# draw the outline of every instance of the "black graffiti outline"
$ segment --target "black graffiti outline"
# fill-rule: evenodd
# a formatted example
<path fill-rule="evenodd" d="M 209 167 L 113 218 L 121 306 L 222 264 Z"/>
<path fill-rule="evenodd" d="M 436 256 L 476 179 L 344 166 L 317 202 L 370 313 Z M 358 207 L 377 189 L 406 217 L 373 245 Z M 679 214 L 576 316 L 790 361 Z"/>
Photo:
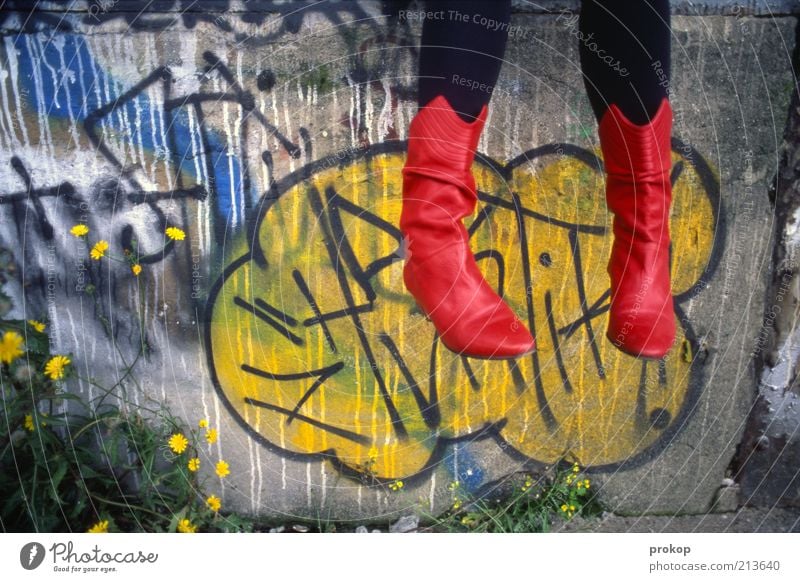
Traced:
<path fill-rule="evenodd" d="M 204 337 L 209 374 L 219 397 L 228 411 L 245 432 L 270 451 L 293 459 L 312 460 L 327 459 L 344 475 L 363 482 L 365 476 L 362 470 L 339 459 L 334 448 L 313 452 L 300 452 L 283 449 L 253 429 L 244 419 L 221 386 L 214 363 L 211 324 L 217 300 L 227 279 L 242 266 L 252 261 L 263 268 L 268 266 L 257 235 L 269 210 L 283 194 L 302 183 L 308 184 L 313 175 L 336 164 L 343 168 L 357 160 L 369 164 L 373 158 L 385 154 L 404 154 L 407 142 L 389 141 L 342 156 L 324 158 L 311 163 L 275 183 L 262 197 L 257 209 L 258 215 L 251 225 L 249 234 L 250 250 L 229 265 L 213 285 L 206 304 Z M 639 466 L 658 455 L 684 425 L 695 409 L 702 389 L 703 369 L 694 361 L 690 364 L 688 387 L 680 411 L 653 443 L 629 458 L 617 462 L 589 467 L 590 472 L 603 472 Z M 698 281 L 708 281 L 716 271 L 719 258 L 724 249 L 724 221 L 718 181 L 699 152 L 686 146 L 676 138 L 672 138 L 673 151 L 678 153 L 692 151 L 685 159 L 693 164 L 711 204 L 715 233 L 709 258 Z M 542 467 L 543 463 L 522 453 L 503 437 L 502 431 L 508 419 L 486 423 L 472 432 L 454 437 L 437 435 L 428 460 L 415 474 L 402 477 L 411 484 L 421 481 L 442 460 L 442 456 L 451 444 L 483 438 L 492 438 L 510 456 L 528 467 Z M 598 171 L 602 171 L 602 162 L 593 153 L 572 144 L 550 144 L 529 151 L 504 165 L 484 156 L 475 159 L 509 181 L 515 168 L 543 156 L 564 153 L 587 164 Z M 505 204 L 519 216 L 528 215 L 566 228 L 570 231 L 605 234 L 605 227 L 573 224 L 539 215 L 532 211 L 525 211 L 512 194 L 512 201 Z M 682 322 L 685 336 L 693 350 L 698 344 L 692 325 L 684 315 L 681 304 L 702 291 L 703 285 L 696 285 L 674 297 L 676 317 Z M 339 260 L 331 241 L 335 240 L 321 195 L 311 186 L 309 192 L 313 210 L 323 223 L 327 233 L 326 240 L 332 265 Z M 557 334 L 573 334 L 576 329 L 601 313 L 602 302 L 608 294 L 604 293 L 594 304 L 585 309 L 583 317 L 557 330 Z M 426 402 L 431 403 L 436 392 L 436 344 L 438 340 L 435 335 L 430 358 L 429 397 Z M 522 383 L 525 390 L 529 384 L 519 373 L 516 362 L 509 362 L 515 384 Z M 394 479 L 371 475 L 371 483 L 386 484 Z M 666 382 L 664 363 L 659 365 L 659 383 Z M 494 202 L 494 197 L 481 192 L 480 199 Z M 335 191 L 326 194 L 328 202 L 336 199 Z M 488 214 L 488 210 L 478 209 L 477 219 Z M 344 276 L 342 270 L 336 269 L 340 279 Z M 347 280 L 339 282 L 344 290 Z M 361 325 L 354 319 L 358 330 Z M 676 179 L 680 172 L 673 172 Z"/>
<path fill-rule="evenodd" d="M 15 155 L 10 158 L 10 164 L 23 183 L 26 190 L 16 191 L 0 195 L 0 204 L 11 204 L 18 230 L 26 221 L 26 213 L 22 207 L 30 204 L 38 221 L 38 227 L 44 240 L 51 241 L 54 237 L 54 230 L 40 199 L 44 197 L 64 197 L 67 202 L 72 205 L 78 204 L 80 200 L 73 185 L 67 181 L 52 187 L 36 188 L 30 175 L 22 160 Z M 20 239 L 25 238 L 20 234 Z"/>
<path fill-rule="evenodd" d="M 301 149 L 278 130 L 255 106 L 255 96 L 237 83 L 230 69 L 212 51 L 205 51 L 203 57 L 207 66 L 203 74 L 208 75 L 215 71 L 227 83 L 228 89 L 222 92 L 196 92 L 177 97 L 172 97 L 171 86 L 174 79 L 170 68 L 162 64 L 114 99 L 89 112 L 83 122 L 84 129 L 91 143 L 102 156 L 117 169 L 134 191 L 127 196 L 133 203 L 145 203 L 155 212 L 162 229 L 167 227 L 167 218 L 158 205 L 159 200 L 191 198 L 201 200 L 218 198 L 214 168 L 211 158 L 213 154 L 203 107 L 207 103 L 229 102 L 240 106 L 243 112 L 239 133 L 240 139 L 242 191 L 246 193 L 251 190 L 250 170 L 248 166 L 247 137 L 249 133 L 249 119 L 255 119 L 265 131 L 276 138 L 291 156 L 296 159 L 300 157 Z M 177 188 L 166 192 L 147 192 L 104 142 L 101 131 L 102 120 L 146 92 L 150 87 L 160 83 L 162 87 L 163 107 L 170 154 L 174 159 L 178 151 L 174 115 L 177 110 L 186 107 L 191 107 L 197 118 L 207 179 L 207 186 L 198 184 L 187 188 L 183 186 L 183 160 L 172 160 L 175 166 Z M 218 216 L 215 208 L 213 224 L 216 237 L 221 240 L 226 235 L 227 218 Z M 170 244 L 164 251 L 141 259 L 143 263 L 161 259 L 173 249 Z M 269 152 L 262 152 L 261 157 L 269 165 Z M 245 214 L 251 206 L 245 198 Z"/>

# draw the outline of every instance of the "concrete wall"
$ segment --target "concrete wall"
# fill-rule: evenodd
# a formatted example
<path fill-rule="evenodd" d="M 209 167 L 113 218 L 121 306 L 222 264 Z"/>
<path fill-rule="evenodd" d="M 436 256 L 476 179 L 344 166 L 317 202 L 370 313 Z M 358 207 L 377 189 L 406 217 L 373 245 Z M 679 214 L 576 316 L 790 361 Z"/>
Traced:
<path fill-rule="evenodd" d="M 134 2 L 72 4 L 73 11 L 3 12 L 0 57 L 0 244 L 14 250 L 22 277 L 10 286 L 19 318 L 49 318 L 52 341 L 59 351 L 72 353 L 81 376 L 70 388 L 89 397 L 114 383 L 130 407 L 164 402 L 190 423 L 209 417 L 221 439 L 205 447 L 204 468 L 224 457 L 233 471 L 224 481 L 208 474 L 227 507 L 260 514 L 378 518 L 409 511 L 435 513 L 449 507 L 453 479 L 473 491 L 484 491 L 515 470 L 541 470 L 565 454 L 590 468 L 604 502 L 619 512 L 686 512 L 707 510 L 728 470 L 755 395 L 755 370 L 771 257 L 772 210 L 767 200 L 792 86 L 790 63 L 795 17 L 755 18 L 753 7 L 723 16 L 673 17 L 673 274 L 679 344 L 661 364 L 622 356 L 604 337 L 608 298 L 606 263 L 611 241 L 594 119 L 583 91 L 572 21 L 563 13 L 515 13 L 519 34 L 512 38 L 474 170 L 482 193 L 471 242 L 490 281 L 503 288 L 510 303 L 535 329 L 540 351 L 515 363 L 460 359 L 443 349 L 402 288 L 398 223 L 405 130 L 414 113 L 418 25 L 386 14 L 381 3 L 359 2 L 307 6 L 289 15 L 221 3 L 220 10 L 139 12 Z M 77 221 L 90 225 L 90 241 L 105 239 L 117 257 L 137 243 L 144 271 L 137 279 L 125 263 L 89 260 L 87 245 L 67 232 Z M 182 244 L 165 240 L 164 228 L 177 225 L 188 233 Z"/>

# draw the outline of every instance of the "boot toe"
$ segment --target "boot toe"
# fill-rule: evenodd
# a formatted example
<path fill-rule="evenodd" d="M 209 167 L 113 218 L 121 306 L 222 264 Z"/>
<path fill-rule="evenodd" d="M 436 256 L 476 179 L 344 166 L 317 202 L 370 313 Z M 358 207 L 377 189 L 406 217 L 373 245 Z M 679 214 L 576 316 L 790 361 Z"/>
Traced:
<path fill-rule="evenodd" d="M 487 359 L 506 359 L 519 357 L 535 351 L 536 345 L 534 338 L 523 324 L 517 318 L 495 318 L 486 322 L 467 322 L 453 334 L 442 338 L 448 348 L 455 352 L 468 357 Z"/>
<path fill-rule="evenodd" d="M 664 310 L 658 313 L 637 313 L 635 318 L 627 317 L 623 313 L 610 320 L 606 336 L 615 346 L 626 354 L 641 358 L 660 359 L 667 355 L 675 340 L 675 323 L 672 310 Z"/>

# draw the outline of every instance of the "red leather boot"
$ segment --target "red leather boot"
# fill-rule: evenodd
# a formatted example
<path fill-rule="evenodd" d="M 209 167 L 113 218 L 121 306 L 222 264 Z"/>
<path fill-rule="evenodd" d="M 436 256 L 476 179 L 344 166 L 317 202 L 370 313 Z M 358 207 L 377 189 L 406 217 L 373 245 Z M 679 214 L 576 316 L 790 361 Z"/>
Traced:
<path fill-rule="evenodd" d="M 485 106 L 474 122 L 467 122 L 460 118 L 443 96 L 438 96 L 417 112 L 409 127 L 408 153 L 403 172 L 403 201 L 400 223 L 405 245 L 404 283 L 420 308 L 434 324 L 444 345 L 458 354 L 479 358 L 513 358 L 532 352 L 535 348 L 534 339 L 514 313 L 484 279 L 469 247 L 469 236 L 461 220 L 473 213 L 477 200 L 476 184 L 471 169 L 479 137 L 485 122 L 487 110 Z"/>
<path fill-rule="evenodd" d="M 668 100 L 664 99 L 648 125 L 635 125 L 612 103 L 599 123 L 599 134 L 606 172 L 606 198 L 608 207 L 614 215 L 613 224 L 614 239 L 608 269 L 611 282 L 611 304 L 607 337 L 619 349 L 631 355 L 648 358 L 661 358 L 668 352 L 675 340 L 675 320 L 671 290 L 669 246 L 670 242 L 669 225 L 671 186 L 670 180 L 672 111 Z"/>

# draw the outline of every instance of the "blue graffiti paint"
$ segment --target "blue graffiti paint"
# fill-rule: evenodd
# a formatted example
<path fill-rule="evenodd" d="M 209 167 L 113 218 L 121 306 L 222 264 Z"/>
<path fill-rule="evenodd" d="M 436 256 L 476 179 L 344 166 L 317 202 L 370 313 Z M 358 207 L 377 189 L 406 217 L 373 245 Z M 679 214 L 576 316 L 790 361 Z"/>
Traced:
<path fill-rule="evenodd" d="M 452 447 L 452 453 L 445 456 L 444 461 L 454 481 L 458 481 L 461 489 L 471 493 L 476 492 L 483 483 L 484 477 L 484 472 L 479 463 L 469 450 L 469 443 L 454 443 Z"/>
<path fill-rule="evenodd" d="M 19 80 L 33 110 L 42 102 L 47 117 L 57 119 L 74 119 L 81 124 L 91 112 L 118 98 L 124 92 L 110 72 L 106 71 L 93 56 L 85 39 L 79 35 L 63 34 L 40 43 L 33 37 L 21 35 L 16 37 L 14 44 L 18 54 Z M 204 183 L 202 176 L 197 176 L 194 163 L 188 104 L 178 107 L 171 112 L 164 111 L 163 102 L 151 99 L 147 92 L 142 92 L 133 99 L 116 107 L 104 120 L 109 131 L 125 135 L 130 147 L 141 147 L 152 156 L 168 151 L 173 165 L 178 168 L 185 181 Z M 206 152 L 197 140 L 194 148 L 209 158 L 213 173 L 215 189 L 211 193 L 217 219 L 225 223 L 220 232 L 231 226 L 235 207 L 240 227 L 245 210 L 245 199 L 254 199 L 255 192 L 242 193 L 241 161 L 226 144 L 226 140 L 213 129 L 205 128 Z M 126 115 L 130 125 L 137 117 L 137 111 L 143 127 L 135 142 L 124 125 Z M 172 143 L 162 143 L 163 122 L 172 130 Z M 150 124 L 151 113 L 158 127 L 158 133 L 144 130 Z M 139 79 L 128 81 L 127 86 L 133 86 Z"/>

